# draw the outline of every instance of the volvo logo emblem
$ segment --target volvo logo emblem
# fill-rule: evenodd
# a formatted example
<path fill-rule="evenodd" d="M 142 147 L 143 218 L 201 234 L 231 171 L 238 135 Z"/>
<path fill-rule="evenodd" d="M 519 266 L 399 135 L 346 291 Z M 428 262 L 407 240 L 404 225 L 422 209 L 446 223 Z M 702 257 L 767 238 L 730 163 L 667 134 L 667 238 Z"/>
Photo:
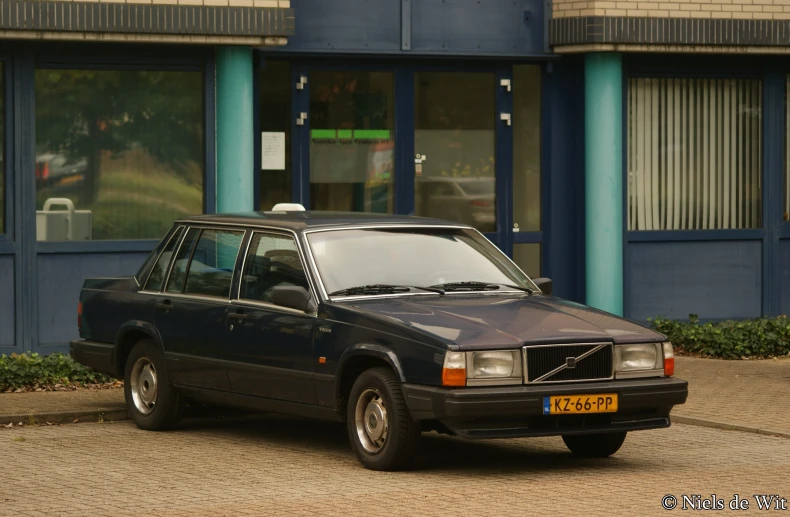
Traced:
<path fill-rule="evenodd" d="M 566 368 L 571 369 L 575 368 L 576 366 L 576 358 L 574 357 L 567 357 L 566 360 L 565 364 Z"/>

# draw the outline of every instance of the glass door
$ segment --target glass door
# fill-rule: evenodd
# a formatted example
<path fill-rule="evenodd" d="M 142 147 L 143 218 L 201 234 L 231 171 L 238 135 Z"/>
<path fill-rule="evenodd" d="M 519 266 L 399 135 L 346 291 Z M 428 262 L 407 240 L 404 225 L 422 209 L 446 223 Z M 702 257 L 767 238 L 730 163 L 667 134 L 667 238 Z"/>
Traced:
<path fill-rule="evenodd" d="M 495 234 L 497 230 L 496 189 L 496 98 L 495 72 L 459 72 L 427 71 L 414 73 L 414 215 L 451 220 L 470 225 L 487 234 Z"/>

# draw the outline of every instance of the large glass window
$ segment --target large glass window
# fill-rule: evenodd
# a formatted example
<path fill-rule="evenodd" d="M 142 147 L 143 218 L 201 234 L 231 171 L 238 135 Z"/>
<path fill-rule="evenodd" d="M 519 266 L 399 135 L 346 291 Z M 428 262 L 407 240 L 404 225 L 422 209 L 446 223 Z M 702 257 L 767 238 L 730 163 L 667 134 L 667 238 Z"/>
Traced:
<path fill-rule="evenodd" d="M 628 230 L 685 230 L 761 228 L 762 114 L 762 83 L 757 79 L 643 78 L 629 79 L 628 109 Z"/>
<path fill-rule="evenodd" d="M 471 225 L 481 231 L 492 232 L 496 230 L 495 204 L 495 75 L 490 73 L 446 72 L 420 72 L 415 74 L 415 215 L 445 219 Z"/>
<path fill-rule="evenodd" d="M 290 64 L 286 61 L 267 60 L 260 72 L 259 86 L 261 163 L 260 182 L 260 210 L 270 210 L 276 203 L 292 202 L 291 133 L 291 99 L 293 88 Z"/>
<path fill-rule="evenodd" d="M 37 240 L 159 239 L 170 227 L 174 219 L 203 212 L 204 138 L 203 82 L 201 72 L 177 71 L 139 71 L 38 69 L 35 76 L 35 93 L 37 216 Z"/>
<path fill-rule="evenodd" d="M 394 121 L 393 74 L 389 72 L 351 71 L 319 71 L 311 72 L 310 101 L 310 203 L 312 209 L 390 213 L 394 212 Z"/>
<path fill-rule="evenodd" d="M 272 289 L 277 286 L 298 286 L 309 290 L 309 286 L 296 244 L 292 237 L 281 235 L 255 234 L 250 245 L 250 250 L 246 259 L 244 272 L 242 279 L 240 298 L 257 301 L 272 302 Z"/>
<path fill-rule="evenodd" d="M 541 231 L 541 67 L 537 65 L 515 65 L 513 69 L 512 89 L 513 93 L 513 212 L 514 231 Z"/>

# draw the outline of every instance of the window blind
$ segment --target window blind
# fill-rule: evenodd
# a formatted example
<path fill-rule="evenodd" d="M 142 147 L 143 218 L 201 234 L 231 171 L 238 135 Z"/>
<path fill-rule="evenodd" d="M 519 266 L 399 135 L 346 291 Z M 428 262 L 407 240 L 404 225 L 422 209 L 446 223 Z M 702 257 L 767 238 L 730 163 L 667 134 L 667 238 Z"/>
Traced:
<path fill-rule="evenodd" d="M 684 230 L 757 228 L 761 226 L 762 108 L 762 83 L 757 79 L 685 78 L 630 78 L 628 85 L 628 230 Z"/>

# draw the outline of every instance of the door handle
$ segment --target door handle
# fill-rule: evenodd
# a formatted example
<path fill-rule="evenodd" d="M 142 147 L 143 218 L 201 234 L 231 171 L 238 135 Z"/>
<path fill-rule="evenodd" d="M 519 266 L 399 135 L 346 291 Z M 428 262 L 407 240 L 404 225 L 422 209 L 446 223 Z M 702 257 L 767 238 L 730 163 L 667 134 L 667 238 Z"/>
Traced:
<path fill-rule="evenodd" d="M 155 307 L 166 312 L 172 309 L 173 307 L 172 302 L 168 299 L 166 299 L 161 302 L 156 302 Z"/>
<path fill-rule="evenodd" d="M 237 321 L 241 321 L 245 320 L 248 316 L 244 313 L 238 312 L 236 313 L 232 313 L 228 314 L 229 318 Z"/>

